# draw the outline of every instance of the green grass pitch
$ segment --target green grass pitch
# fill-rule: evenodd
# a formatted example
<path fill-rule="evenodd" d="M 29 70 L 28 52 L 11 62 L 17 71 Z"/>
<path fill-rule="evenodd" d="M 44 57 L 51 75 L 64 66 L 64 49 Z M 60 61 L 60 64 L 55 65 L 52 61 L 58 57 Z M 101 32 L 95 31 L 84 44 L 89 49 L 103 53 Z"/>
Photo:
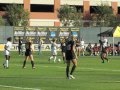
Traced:
<path fill-rule="evenodd" d="M 105 62 L 106 63 L 101 63 L 99 56 L 83 56 L 79 57 L 78 64 L 78 65 L 75 72 L 74 71 L 74 76 L 77 78 L 73 80 L 73 79 L 70 80 L 66 79 L 65 72 L 65 70 L 66 64 L 63 64 L 63 62 L 57 63 L 52 63 L 54 62 L 49 63 L 48 61 L 49 55 L 50 57 L 50 52 L 42 52 L 42 55 L 37 55 L 37 52 L 34 52 L 34 56 L 35 64 L 36 69 L 32 69 L 31 66 L 29 59 L 26 64 L 26 69 L 22 69 L 22 65 L 24 58 L 24 56 L 19 56 L 17 52 L 12 52 L 11 57 L 11 59 L 9 65 L 10 68 L 8 69 L 4 69 L 2 65 L 2 64 L 4 60 L 4 56 L 3 52 L 0 52 L 0 90 L 120 90 L 120 58 L 119 56 L 113 57 L 114 56 L 109 57 L 110 62 L 109 63 Z M 59 57 L 62 61 L 61 55 L 59 52 Z"/>

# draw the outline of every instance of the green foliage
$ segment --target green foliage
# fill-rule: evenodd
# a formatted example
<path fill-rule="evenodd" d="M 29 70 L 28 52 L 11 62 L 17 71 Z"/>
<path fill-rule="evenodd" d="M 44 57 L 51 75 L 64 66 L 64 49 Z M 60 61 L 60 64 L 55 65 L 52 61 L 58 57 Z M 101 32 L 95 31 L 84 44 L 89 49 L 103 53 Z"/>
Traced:
<path fill-rule="evenodd" d="M 5 25 L 5 23 L 4 19 L 0 16 L 0 25 Z"/>
<path fill-rule="evenodd" d="M 110 21 L 111 19 L 110 23 L 110 26 L 114 27 L 119 26 L 120 26 L 120 16 L 114 16 L 112 17 L 111 17 Z"/>
<path fill-rule="evenodd" d="M 7 15 L 8 15 L 8 19 L 11 25 L 16 26 L 27 26 L 28 24 L 29 16 L 29 12 L 24 10 L 24 9 L 23 5 L 17 4 L 13 4 L 11 5 L 7 5 L 6 9 L 5 7 L 6 11 Z"/>
<path fill-rule="evenodd" d="M 101 4 L 101 5 L 94 8 L 93 8 L 96 13 L 93 15 L 92 16 L 92 20 L 95 21 L 96 21 L 97 25 L 102 26 L 109 26 L 110 24 L 111 18 L 113 17 L 113 13 L 112 8 L 108 7 L 110 6 L 106 4 Z"/>
<path fill-rule="evenodd" d="M 79 26 L 80 21 L 81 17 L 81 13 L 79 12 L 77 12 L 77 10 L 74 6 L 64 5 L 62 6 L 61 7 L 58 11 L 57 9 L 58 13 L 58 17 L 63 25 L 64 26 L 68 26 L 72 25 L 75 26 Z"/>

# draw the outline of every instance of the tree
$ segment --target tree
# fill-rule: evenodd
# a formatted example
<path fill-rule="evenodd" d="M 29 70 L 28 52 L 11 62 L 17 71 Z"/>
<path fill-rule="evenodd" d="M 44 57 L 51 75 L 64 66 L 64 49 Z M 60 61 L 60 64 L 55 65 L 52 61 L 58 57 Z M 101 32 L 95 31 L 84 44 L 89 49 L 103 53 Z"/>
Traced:
<path fill-rule="evenodd" d="M 5 8 L 8 18 L 8 22 L 9 20 L 10 25 L 15 26 L 27 26 L 28 24 L 29 16 L 29 12 L 25 10 L 24 9 L 23 5 L 17 4 L 13 4 L 11 5 L 7 5 L 7 7 Z"/>
<path fill-rule="evenodd" d="M 73 18 L 73 22 L 72 25 L 76 27 L 78 27 L 82 26 L 82 22 L 83 16 L 81 12 L 81 11 L 73 13 L 74 14 Z"/>
<path fill-rule="evenodd" d="M 113 27 L 120 26 L 120 16 L 114 16 L 111 18 L 110 25 L 111 26 Z"/>
<path fill-rule="evenodd" d="M 112 8 L 108 7 L 110 6 L 106 4 L 101 4 L 101 5 L 93 8 L 95 12 L 95 14 L 90 17 L 92 17 L 92 21 L 95 22 L 96 25 L 99 26 L 110 26 L 111 18 L 113 17 L 113 13 Z"/>
<path fill-rule="evenodd" d="M 61 6 L 59 10 L 57 10 L 58 12 L 58 17 L 63 25 L 64 26 L 72 26 L 70 25 L 75 26 L 79 26 L 80 24 L 81 14 L 79 11 L 78 13 L 76 7 L 72 6 L 70 6 L 66 4 L 66 5 Z"/>
<path fill-rule="evenodd" d="M 0 25 L 4 25 L 5 23 L 4 19 L 0 16 Z"/>
<path fill-rule="evenodd" d="M 111 19 L 113 16 L 113 12 L 112 8 L 109 7 L 109 5 L 105 4 L 102 3 L 101 5 L 94 8 L 93 8 L 96 14 L 95 13 L 92 17 L 92 21 L 93 21 L 95 25 L 100 27 L 100 33 L 101 33 L 102 29 L 101 27 L 106 26 L 108 27 L 109 25 L 110 27 Z M 100 35 L 100 39 L 101 41 L 101 37 Z"/>

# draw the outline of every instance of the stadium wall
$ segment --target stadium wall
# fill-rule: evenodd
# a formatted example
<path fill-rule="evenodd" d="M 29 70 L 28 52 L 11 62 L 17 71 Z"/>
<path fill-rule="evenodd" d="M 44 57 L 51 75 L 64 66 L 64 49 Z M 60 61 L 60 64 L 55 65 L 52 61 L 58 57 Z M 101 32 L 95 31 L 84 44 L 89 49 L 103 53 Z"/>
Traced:
<path fill-rule="evenodd" d="M 84 40 L 86 45 L 89 43 L 95 44 L 93 43 L 100 43 L 98 42 L 99 40 L 101 38 L 96 35 L 100 33 L 101 32 L 103 32 L 113 28 L 114 27 L 82 27 L 78 28 L 72 27 L 72 29 L 68 27 L 29 27 L 27 30 L 28 30 L 28 31 L 26 35 L 29 35 L 25 37 L 27 37 L 31 38 L 33 40 L 34 46 L 34 50 L 37 50 L 38 45 L 37 43 L 39 38 L 40 37 L 43 41 L 44 42 L 42 48 L 44 51 L 49 50 L 50 50 L 50 43 L 53 37 L 54 38 L 55 38 L 56 39 L 58 44 L 60 44 L 59 40 L 63 38 L 64 37 L 69 37 L 69 34 L 73 33 L 71 32 L 75 32 L 74 34 L 79 36 L 76 37 L 80 38 L 84 38 L 82 39 Z M 13 47 L 12 49 L 13 51 L 19 49 L 17 48 L 18 42 L 18 38 L 20 34 L 21 36 L 21 34 L 22 33 L 23 36 L 24 35 L 24 27 L 20 27 L 18 28 L 17 26 L 17 28 L 9 26 L 0 26 L 0 50 L 3 50 L 4 49 L 4 45 L 6 42 L 7 37 L 12 37 L 13 39 Z M 113 42 L 113 38 L 111 37 L 107 37 L 108 39 L 109 44 L 112 44 Z M 37 37 L 34 30 L 36 30 L 36 28 L 39 30 L 39 35 L 41 36 Z M 115 44 L 117 44 L 120 38 L 115 38 Z M 23 29 L 23 32 L 21 32 L 19 33 L 14 32 L 16 31 L 20 31 L 18 30 L 22 31 Z M 56 34 L 55 37 L 54 36 L 54 34 Z M 51 36 L 52 34 L 53 36 Z M 76 31 L 77 30 L 79 31 Z"/>

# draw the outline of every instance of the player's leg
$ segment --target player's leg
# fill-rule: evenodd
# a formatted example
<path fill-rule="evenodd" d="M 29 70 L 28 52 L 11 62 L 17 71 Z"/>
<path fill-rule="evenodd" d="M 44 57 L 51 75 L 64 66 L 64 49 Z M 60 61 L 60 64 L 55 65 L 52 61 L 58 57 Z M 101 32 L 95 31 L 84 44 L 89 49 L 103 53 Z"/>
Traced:
<path fill-rule="evenodd" d="M 77 56 L 79 57 L 80 56 L 81 48 L 79 47 L 77 47 Z"/>
<path fill-rule="evenodd" d="M 75 59 L 72 60 L 73 65 L 70 73 L 70 77 L 73 79 L 75 79 L 74 75 L 73 77 L 73 72 L 74 72 L 77 65 L 77 60 Z"/>
<path fill-rule="evenodd" d="M 8 57 L 10 56 L 6 55 L 5 56 L 5 60 L 3 64 L 4 68 L 8 68 L 8 60 L 9 58 Z"/>
<path fill-rule="evenodd" d="M 101 58 L 103 64 L 104 62 L 104 53 L 102 51 L 100 56 Z"/>
<path fill-rule="evenodd" d="M 66 63 L 65 56 L 65 52 L 62 52 L 63 60 L 64 63 Z"/>
<path fill-rule="evenodd" d="M 29 57 L 31 61 L 32 68 L 35 69 L 33 56 L 32 53 Z"/>
<path fill-rule="evenodd" d="M 26 64 L 27 59 L 28 61 L 28 56 L 25 56 L 25 59 L 23 63 L 23 68 L 27 68 L 25 66 Z"/>
<path fill-rule="evenodd" d="M 70 62 L 70 60 L 66 60 L 66 65 L 67 63 L 66 69 L 66 73 L 67 79 L 70 79 L 69 74 Z"/>
<path fill-rule="evenodd" d="M 54 52 L 55 51 L 51 50 L 51 56 L 50 56 L 48 61 L 50 62 L 50 60 L 54 58 L 53 54 L 54 56 Z"/>
<path fill-rule="evenodd" d="M 54 64 L 56 62 L 57 56 L 57 50 L 54 50 L 53 54 L 54 60 Z"/>
<path fill-rule="evenodd" d="M 105 60 L 107 60 L 108 63 L 109 61 L 107 57 L 107 53 L 104 53 L 104 56 L 103 56 Z"/>
<path fill-rule="evenodd" d="M 20 56 L 21 53 L 21 46 L 18 46 L 18 52 Z"/>
<path fill-rule="evenodd" d="M 5 62 L 3 64 L 4 68 L 8 68 L 9 65 L 10 53 L 9 51 L 5 51 Z"/>

